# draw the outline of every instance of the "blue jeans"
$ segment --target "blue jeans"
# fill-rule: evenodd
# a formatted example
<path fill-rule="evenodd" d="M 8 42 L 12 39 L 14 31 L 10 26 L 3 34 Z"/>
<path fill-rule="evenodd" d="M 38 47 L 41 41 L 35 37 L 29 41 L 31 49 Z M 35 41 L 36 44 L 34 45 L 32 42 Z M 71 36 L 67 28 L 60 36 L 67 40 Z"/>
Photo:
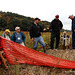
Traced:
<path fill-rule="evenodd" d="M 40 35 L 39 37 L 34 37 L 34 39 L 33 43 L 34 49 L 38 47 L 38 41 L 40 43 L 42 47 L 45 47 L 45 44 L 43 39 Z"/>

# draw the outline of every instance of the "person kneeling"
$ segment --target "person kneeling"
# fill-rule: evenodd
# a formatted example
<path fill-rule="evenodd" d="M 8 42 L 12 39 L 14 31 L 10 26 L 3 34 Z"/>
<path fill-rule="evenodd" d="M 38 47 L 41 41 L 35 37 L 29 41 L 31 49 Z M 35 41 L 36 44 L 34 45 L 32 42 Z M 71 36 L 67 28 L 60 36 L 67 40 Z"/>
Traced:
<path fill-rule="evenodd" d="M 66 49 L 67 47 L 69 50 L 70 44 L 70 39 L 69 35 L 65 32 L 67 31 L 64 31 L 62 36 L 61 37 L 61 41 L 62 49 Z"/>

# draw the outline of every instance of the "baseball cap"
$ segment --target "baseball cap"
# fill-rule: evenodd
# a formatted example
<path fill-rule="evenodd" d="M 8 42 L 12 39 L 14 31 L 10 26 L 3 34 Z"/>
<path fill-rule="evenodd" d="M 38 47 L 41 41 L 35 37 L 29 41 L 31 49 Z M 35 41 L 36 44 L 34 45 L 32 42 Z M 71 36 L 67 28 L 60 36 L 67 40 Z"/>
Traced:
<path fill-rule="evenodd" d="M 40 19 L 39 18 L 35 18 L 35 20 L 39 20 L 40 22 Z"/>
<path fill-rule="evenodd" d="M 54 16 L 57 18 L 59 18 L 59 15 Z"/>
<path fill-rule="evenodd" d="M 16 30 L 20 29 L 20 27 L 15 27 L 15 31 Z"/>
<path fill-rule="evenodd" d="M 68 19 L 69 18 L 74 15 L 69 15 Z"/>

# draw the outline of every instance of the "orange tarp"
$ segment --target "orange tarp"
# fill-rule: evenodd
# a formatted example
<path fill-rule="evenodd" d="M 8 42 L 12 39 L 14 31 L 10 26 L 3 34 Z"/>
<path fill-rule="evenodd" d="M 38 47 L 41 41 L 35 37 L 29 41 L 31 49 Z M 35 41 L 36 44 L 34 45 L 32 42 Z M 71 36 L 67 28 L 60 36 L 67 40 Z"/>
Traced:
<path fill-rule="evenodd" d="M 23 46 L 12 41 L 6 39 L 2 37 L 0 37 L 0 44 L 1 42 L 0 47 L 2 47 L 6 57 L 10 64 L 15 64 L 15 62 L 18 63 L 22 63 L 27 64 L 25 63 L 29 64 L 36 65 L 42 66 L 40 65 L 47 66 L 60 68 L 64 68 L 75 69 L 75 61 L 72 61 L 59 58 L 49 55 L 39 52 L 29 48 Z"/>

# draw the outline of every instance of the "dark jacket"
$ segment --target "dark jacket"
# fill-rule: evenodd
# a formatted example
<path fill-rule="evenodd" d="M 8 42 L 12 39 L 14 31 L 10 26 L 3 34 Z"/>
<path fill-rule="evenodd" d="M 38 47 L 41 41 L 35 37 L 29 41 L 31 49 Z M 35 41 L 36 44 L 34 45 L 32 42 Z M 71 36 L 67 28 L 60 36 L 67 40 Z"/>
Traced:
<path fill-rule="evenodd" d="M 60 32 L 60 30 L 61 30 L 63 26 L 62 22 L 58 19 L 59 20 L 54 19 L 51 23 L 49 29 L 52 29 L 53 32 Z"/>
<path fill-rule="evenodd" d="M 11 37 L 11 40 L 15 42 L 16 38 L 15 35 L 16 33 L 17 35 L 16 30 Z M 26 37 L 23 32 L 20 32 L 20 33 L 22 36 L 22 41 L 25 42 Z"/>
<path fill-rule="evenodd" d="M 72 18 L 72 32 L 74 32 L 75 28 L 75 16 L 73 20 Z"/>
<path fill-rule="evenodd" d="M 33 23 L 32 24 L 30 28 L 30 37 L 32 38 L 41 36 L 41 32 L 43 32 L 43 28 L 38 24 L 37 25 Z"/>

